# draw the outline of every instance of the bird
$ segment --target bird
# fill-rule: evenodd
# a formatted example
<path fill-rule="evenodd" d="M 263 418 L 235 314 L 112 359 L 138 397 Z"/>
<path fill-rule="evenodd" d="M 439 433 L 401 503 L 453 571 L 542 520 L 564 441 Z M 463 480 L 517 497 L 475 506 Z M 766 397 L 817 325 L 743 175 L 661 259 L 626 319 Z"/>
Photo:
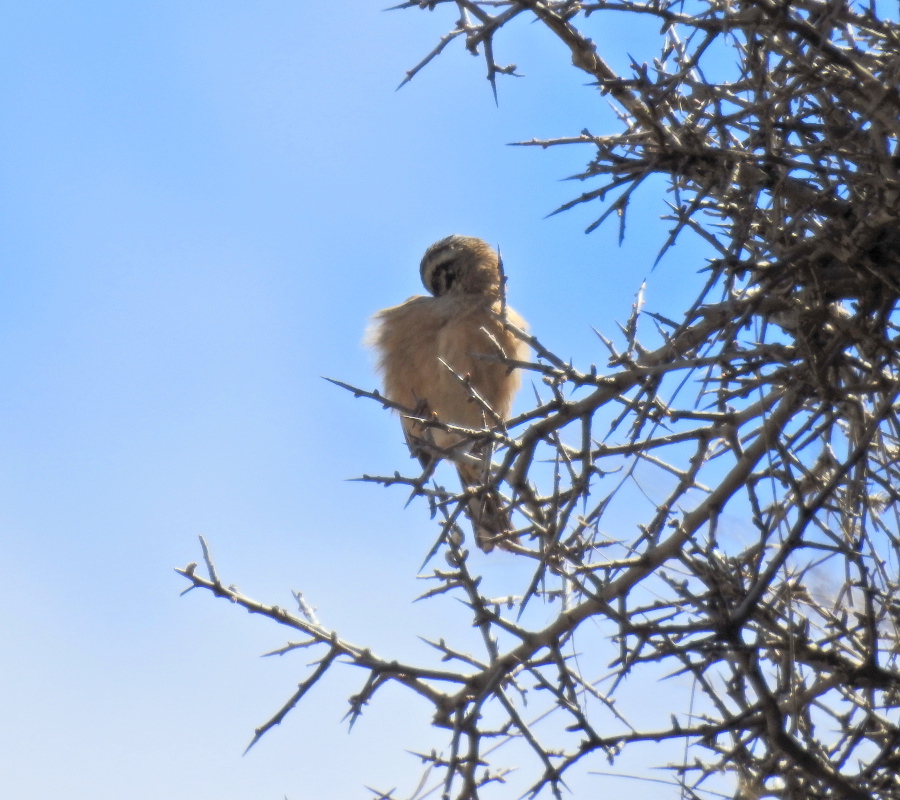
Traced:
<path fill-rule="evenodd" d="M 412 455 L 418 458 L 423 468 L 431 467 L 442 457 L 454 463 L 464 489 L 485 485 L 490 457 L 490 444 L 474 444 L 463 434 L 424 424 L 418 420 L 436 417 L 440 423 L 473 430 L 486 430 L 508 420 L 520 381 L 519 371 L 497 360 L 498 355 L 514 361 L 528 361 L 530 347 L 503 320 L 523 333 L 528 327 L 522 317 L 505 303 L 505 294 L 498 253 L 483 239 L 455 234 L 444 238 L 428 247 L 420 263 L 420 278 L 429 295 L 411 297 L 401 304 L 377 312 L 373 317 L 365 340 L 376 351 L 385 397 L 413 413 L 401 416 L 403 430 Z M 508 550 L 515 539 L 509 512 L 495 490 L 475 493 L 468 505 L 477 544 L 487 553 L 496 545 Z"/>

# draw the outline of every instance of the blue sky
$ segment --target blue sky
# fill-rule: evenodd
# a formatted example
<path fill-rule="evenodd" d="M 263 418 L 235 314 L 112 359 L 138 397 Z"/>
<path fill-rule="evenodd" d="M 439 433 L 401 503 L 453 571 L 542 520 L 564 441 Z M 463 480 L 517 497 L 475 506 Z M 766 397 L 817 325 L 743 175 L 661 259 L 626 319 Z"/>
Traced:
<path fill-rule="evenodd" d="M 422 588 L 414 575 L 436 532 L 422 504 L 403 509 L 404 495 L 345 479 L 409 466 L 396 419 L 321 380 L 324 374 L 372 389 L 377 383 L 361 337 L 370 314 L 419 292 L 417 263 L 426 245 L 452 232 L 477 235 L 501 246 L 510 280 L 510 300 L 546 344 L 583 365 L 606 360 L 591 326 L 613 334 L 665 237 L 661 183 L 635 198 L 623 247 L 614 223 L 585 236 L 598 207 L 543 218 L 583 188 L 560 179 L 579 171 L 591 155 L 585 148 L 507 148 L 516 140 L 615 130 L 615 118 L 557 43 L 538 25 L 515 24 L 498 43 L 498 60 L 517 63 L 525 78 L 500 80 L 500 108 L 495 107 L 481 63 L 457 44 L 398 93 L 404 75 L 453 23 L 451 13 L 390 12 L 373 3 L 237 2 L 49 2 L 1 4 L 0 55 L 0 612 L 4 679 L 0 684 L 0 795 L 18 800 L 97 800 L 157 798 L 341 798 L 366 796 L 362 785 L 413 787 L 420 765 L 403 751 L 430 740 L 427 709 L 390 689 L 348 734 L 341 718 L 361 676 L 345 669 L 330 676 L 286 722 L 242 758 L 253 729 L 277 709 L 305 674 L 305 658 L 259 659 L 288 638 L 276 627 L 196 592 L 179 599 L 183 582 L 171 569 L 199 558 L 198 534 L 207 536 L 224 579 L 259 599 L 290 606 L 290 589 L 302 590 L 327 625 L 385 655 L 414 658 L 423 649 L 413 636 L 466 627 L 452 603 L 411 604 Z M 650 277 L 649 307 L 675 315 L 703 262 L 698 250 L 680 244 Z M 621 29 L 608 20 L 590 32 L 615 65 L 651 56 L 646 32 Z M 514 580 L 518 566 L 501 553 L 486 568 Z"/>

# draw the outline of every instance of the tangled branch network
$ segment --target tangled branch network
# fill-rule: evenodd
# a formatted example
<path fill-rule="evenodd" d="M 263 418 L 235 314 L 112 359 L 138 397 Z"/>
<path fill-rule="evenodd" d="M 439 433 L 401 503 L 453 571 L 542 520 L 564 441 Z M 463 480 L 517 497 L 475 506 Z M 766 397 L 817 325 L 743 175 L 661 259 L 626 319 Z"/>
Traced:
<path fill-rule="evenodd" d="M 618 131 L 520 143 L 528 147 L 587 147 L 592 156 L 580 176 L 589 189 L 566 206 L 602 204 L 595 226 L 612 216 L 624 228 L 630 200 L 642 182 L 657 174 L 669 182 L 671 232 L 662 252 L 688 231 L 713 248 L 705 287 L 679 321 L 646 312 L 637 301 L 604 370 L 575 368 L 528 336 L 535 360 L 506 364 L 534 373 L 542 389 L 535 408 L 501 425 L 463 433 L 495 454 L 485 485 L 458 493 L 441 487 L 432 474 L 368 478 L 409 487 L 429 501 L 440 526 L 432 555 L 441 552 L 448 566 L 431 570 L 429 595 L 461 595 L 484 648 L 478 655 L 435 641 L 444 669 L 380 659 L 322 627 L 313 616 L 261 605 L 223 586 L 209 558 L 207 579 L 192 566 L 180 572 L 191 582 L 305 634 L 293 647 L 316 648 L 324 654 L 292 699 L 257 735 L 278 722 L 327 669 L 349 661 L 368 675 L 350 707 L 354 717 L 386 683 L 398 683 L 432 704 L 434 726 L 446 731 L 445 748 L 420 755 L 429 771 L 411 797 L 484 798 L 508 779 L 511 766 L 528 775 L 529 793 L 561 796 L 572 776 L 640 750 L 649 768 L 654 753 L 664 753 L 671 796 L 900 799 L 900 710 L 898 563 L 900 556 L 900 370 L 896 311 L 900 285 L 900 26 L 874 3 L 755 0 L 577 2 L 424 0 L 397 7 L 452 11 L 456 23 L 406 79 L 410 79 L 456 39 L 484 58 L 490 83 L 516 70 L 493 60 L 503 34 L 517 17 L 539 22 L 619 112 Z M 502 490 L 520 536 L 514 557 L 531 560 L 531 577 L 508 598 L 485 597 L 460 528 L 472 493 Z M 654 19 L 661 29 L 657 59 L 616 73 L 588 35 L 593 27 L 619 23 L 623 15 Z M 680 708 L 674 699 L 655 714 L 617 701 L 627 681 L 653 680 L 679 674 L 690 688 Z M 623 506 L 635 511 L 635 487 L 650 473 L 666 491 L 648 502 L 632 526 L 620 525 Z M 531 626 L 525 606 L 555 609 L 549 623 Z M 655 325 L 653 346 L 638 341 L 638 321 Z M 355 389 L 355 393 L 388 405 L 379 394 Z M 726 522 L 744 520 L 741 536 Z M 516 764 L 504 759 L 518 745 Z"/>

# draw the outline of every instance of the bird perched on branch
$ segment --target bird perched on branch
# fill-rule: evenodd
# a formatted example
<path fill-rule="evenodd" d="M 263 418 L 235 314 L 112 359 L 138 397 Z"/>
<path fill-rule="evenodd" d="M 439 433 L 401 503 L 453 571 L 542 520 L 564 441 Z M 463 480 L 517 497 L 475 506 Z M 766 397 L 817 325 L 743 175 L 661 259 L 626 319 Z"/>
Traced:
<path fill-rule="evenodd" d="M 520 382 L 517 372 L 501 359 L 526 360 L 529 352 L 526 344 L 505 325 L 503 318 L 522 331 L 527 326 L 522 318 L 506 304 L 499 255 L 482 239 L 452 234 L 430 246 L 421 260 L 420 273 L 423 284 L 432 296 L 416 296 L 374 315 L 366 341 L 376 349 L 386 397 L 412 411 L 418 418 L 436 418 L 439 423 L 476 431 L 493 428 L 507 420 Z M 454 462 L 464 488 L 483 486 L 489 477 L 490 443 L 473 443 L 464 433 L 440 429 L 404 415 L 402 425 L 411 452 L 426 468 L 442 457 Z M 468 505 L 478 544 L 485 552 L 514 539 L 509 514 L 496 490 L 475 493 Z"/>

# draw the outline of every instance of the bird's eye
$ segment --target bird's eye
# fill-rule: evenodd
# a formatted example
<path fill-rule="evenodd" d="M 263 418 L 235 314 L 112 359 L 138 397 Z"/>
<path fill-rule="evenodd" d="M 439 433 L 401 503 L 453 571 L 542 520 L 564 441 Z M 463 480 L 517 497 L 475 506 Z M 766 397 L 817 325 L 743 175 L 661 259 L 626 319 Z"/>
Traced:
<path fill-rule="evenodd" d="M 437 266 L 434 270 L 431 277 L 431 289 L 433 294 L 438 296 L 447 292 L 453 284 L 456 278 L 456 273 L 451 262 L 445 262 Z"/>

